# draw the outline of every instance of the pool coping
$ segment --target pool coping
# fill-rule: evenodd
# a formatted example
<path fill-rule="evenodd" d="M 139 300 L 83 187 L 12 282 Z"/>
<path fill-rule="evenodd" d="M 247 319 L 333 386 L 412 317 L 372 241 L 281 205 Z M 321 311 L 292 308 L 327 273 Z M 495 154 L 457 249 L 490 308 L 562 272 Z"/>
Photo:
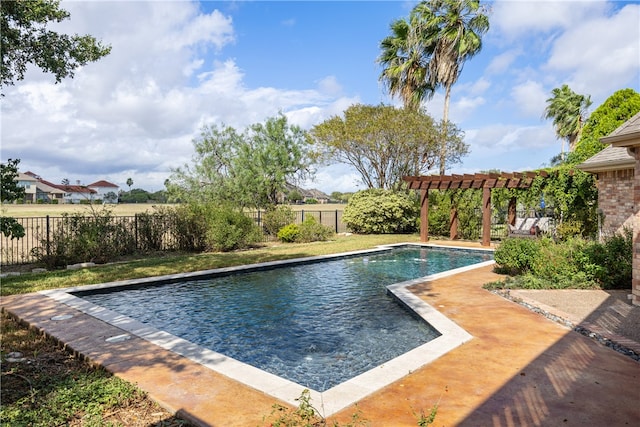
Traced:
<path fill-rule="evenodd" d="M 39 293 L 120 329 L 126 333 L 111 336 L 106 339 L 113 343 L 137 337 L 195 362 L 229 378 L 294 406 L 300 403 L 295 399 L 308 388 L 188 341 L 105 308 L 98 306 L 71 294 L 117 287 L 141 286 L 145 284 L 197 278 L 297 264 L 384 251 L 399 246 L 419 246 L 443 249 L 443 246 L 415 243 L 380 245 L 375 249 L 270 262 L 189 273 L 178 274 L 43 291 Z M 491 260 L 387 286 L 388 292 L 433 326 L 441 335 L 437 338 L 323 392 L 310 390 L 310 396 L 326 416 L 332 415 L 433 361 L 472 339 L 472 335 L 413 293 L 408 288 L 414 285 L 438 279 L 494 264 Z M 448 246 L 447 249 L 493 252 L 489 249 Z"/>

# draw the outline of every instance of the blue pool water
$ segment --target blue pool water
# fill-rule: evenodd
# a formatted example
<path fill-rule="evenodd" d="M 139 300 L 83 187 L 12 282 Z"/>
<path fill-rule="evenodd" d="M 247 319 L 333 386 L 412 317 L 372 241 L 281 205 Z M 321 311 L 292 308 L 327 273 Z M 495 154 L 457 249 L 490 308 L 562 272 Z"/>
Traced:
<path fill-rule="evenodd" d="M 336 258 L 324 261 L 235 274 L 207 279 L 82 295 L 85 299 L 202 346 L 321 392 L 400 355 L 437 337 L 439 333 L 421 319 L 417 318 L 385 291 L 388 285 L 492 259 L 491 252 L 407 246 L 361 256 Z"/>

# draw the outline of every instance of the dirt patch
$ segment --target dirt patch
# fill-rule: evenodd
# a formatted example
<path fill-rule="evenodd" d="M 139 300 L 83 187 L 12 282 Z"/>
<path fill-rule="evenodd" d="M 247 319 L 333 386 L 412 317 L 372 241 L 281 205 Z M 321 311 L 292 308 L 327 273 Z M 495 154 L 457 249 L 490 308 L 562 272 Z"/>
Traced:
<path fill-rule="evenodd" d="M 3 414 L 0 423 L 10 425 L 10 413 L 16 411 L 37 413 L 37 409 L 50 404 L 46 399 L 87 377 L 107 382 L 117 380 L 107 372 L 73 356 L 66 351 L 55 341 L 27 327 L 3 312 L 1 319 L 2 342 L 0 347 L 1 353 L 1 382 L 0 405 L 7 415 Z M 116 425 L 136 427 L 161 426 L 168 427 L 191 426 L 191 424 L 175 416 L 162 408 L 140 391 L 136 389 L 133 393 L 106 407 L 98 416 L 105 425 Z M 68 414 L 63 425 L 78 426 L 86 425 L 85 411 L 81 409 Z M 33 425 L 47 425 L 44 419 L 41 424 L 28 424 Z"/>

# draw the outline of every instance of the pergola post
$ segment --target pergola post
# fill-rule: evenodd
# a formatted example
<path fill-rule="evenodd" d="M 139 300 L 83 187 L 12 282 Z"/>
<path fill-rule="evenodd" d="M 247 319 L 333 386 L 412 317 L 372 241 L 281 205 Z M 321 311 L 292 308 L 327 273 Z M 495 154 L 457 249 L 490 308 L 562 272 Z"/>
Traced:
<path fill-rule="evenodd" d="M 511 197 L 508 204 L 507 223 L 510 225 L 515 226 L 516 219 L 517 215 L 517 202 L 516 197 Z"/>
<path fill-rule="evenodd" d="M 428 189 L 422 189 L 421 192 L 421 213 L 420 220 L 421 218 L 420 227 L 420 238 L 421 242 L 428 242 L 429 238 L 428 231 L 428 210 L 429 206 L 428 193 Z"/>
<path fill-rule="evenodd" d="M 491 238 L 491 188 L 487 187 L 483 187 L 482 217 L 482 246 L 490 246 Z"/>
<path fill-rule="evenodd" d="M 450 224 L 449 228 L 450 232 L 450 239 L 455 241 L 458 237 L 458 211 L 456 207 L 451 208 L 450 217 Z"/>

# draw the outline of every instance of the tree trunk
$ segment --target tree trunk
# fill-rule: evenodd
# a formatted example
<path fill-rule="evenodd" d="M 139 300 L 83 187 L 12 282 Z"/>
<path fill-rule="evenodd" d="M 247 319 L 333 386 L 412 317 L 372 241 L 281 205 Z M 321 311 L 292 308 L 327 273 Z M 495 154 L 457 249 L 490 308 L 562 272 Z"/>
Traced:
<path fill-rule="evenodd" d="M 446 161 L 447 149 L 446 145 L 448 132 L 447 133 L 448 115 L 450 99 L 451 85 L 447 85 L 445 91 L 445 96 L 443 116 L 442 131 L 440 138 L 440 150 L 439 155 L 440 171 L 440 175 L 444 175 L 446 168 Z"/>

